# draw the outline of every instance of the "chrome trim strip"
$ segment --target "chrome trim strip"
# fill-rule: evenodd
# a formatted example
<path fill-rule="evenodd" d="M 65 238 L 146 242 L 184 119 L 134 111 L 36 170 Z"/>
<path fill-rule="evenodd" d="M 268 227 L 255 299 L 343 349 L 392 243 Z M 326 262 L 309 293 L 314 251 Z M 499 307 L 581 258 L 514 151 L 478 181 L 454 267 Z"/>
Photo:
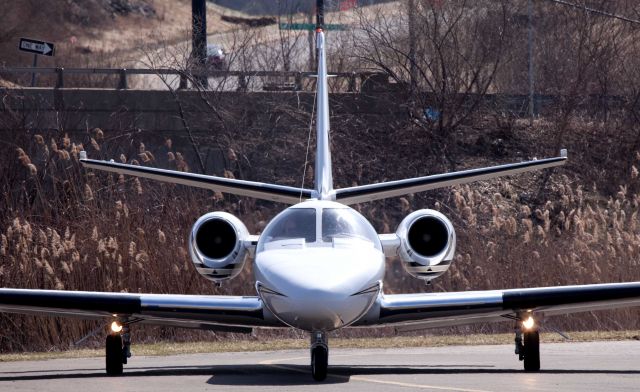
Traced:
<path fill-rule="evenodd" d="M 214 311 L 262 311 L 262 301 L 257 297 L 227 296 L 207 296 L 183 295 L 141 294 L 140 298 L 142 314 L 148 311 L 171 309 L 172 311 L 187 310 L 196 310 L 201 312 Z"/>

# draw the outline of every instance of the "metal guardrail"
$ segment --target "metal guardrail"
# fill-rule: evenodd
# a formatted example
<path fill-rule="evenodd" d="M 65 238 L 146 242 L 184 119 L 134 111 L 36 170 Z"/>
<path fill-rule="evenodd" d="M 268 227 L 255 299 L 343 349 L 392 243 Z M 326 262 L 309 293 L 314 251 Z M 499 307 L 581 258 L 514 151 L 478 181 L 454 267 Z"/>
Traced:
<path fill-rule="evenodd" d="M 237 71 L 207 70 L 201 73 L 189 74 L 183 71 L 172 69 L 152 69 L 136 68 L 132 69 L 122 68 L 65 68 L 43 67 L 36 68 L 30 67 L 9 67 L 0 69 L 0 73 L 23 74 L 57 74 L 55 88 L 65 88 L 65 75 L 93 75 L 97 74 L 108 75 L 119 75 L 116 89 L 129 89 L 128 76 L 133 75 L 174 75 L 180 77 L 179 90 L 188 88 L 188 82 L 191 76 L 214 77 L 235 77 L 238 81 L 238 90 L 244 91 L 248 90 L 248 81 L 251 77 L 293 79 L 294 83 L 281 89 L 297 91 L 302 88 L 302 79 L 316 78 L 316 73 L 309 71 L 305 72 L 297 71 Z M 381 75 L 377 72 L 339 72 L 330 74 L 338 78 L 347 79 L 347 92 L 357 92 L 357 81 L 360 80 L 361 84 L 373 77 Z"/>

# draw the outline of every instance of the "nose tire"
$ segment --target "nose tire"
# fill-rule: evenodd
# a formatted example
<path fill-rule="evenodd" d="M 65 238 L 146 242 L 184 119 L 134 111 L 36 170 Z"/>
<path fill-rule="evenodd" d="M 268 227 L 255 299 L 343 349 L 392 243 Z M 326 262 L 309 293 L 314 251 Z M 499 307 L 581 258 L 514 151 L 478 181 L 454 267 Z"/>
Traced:
<path fill-rule="evenodd" d="M 328 362 L 328 351 L 326 347 L 321 346 L 317 346 L 311 349 L 311 368 L 313 379 L 316 381 L 321 381 L 325 380 L 327 376 Z"/>

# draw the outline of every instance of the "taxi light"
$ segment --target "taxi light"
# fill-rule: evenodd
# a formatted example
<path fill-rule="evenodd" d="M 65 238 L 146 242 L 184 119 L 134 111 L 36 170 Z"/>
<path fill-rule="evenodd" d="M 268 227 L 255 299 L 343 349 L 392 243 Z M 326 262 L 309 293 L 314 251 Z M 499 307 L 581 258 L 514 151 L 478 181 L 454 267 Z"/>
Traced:
<path fill-rule="evenodd" d="M 119 322 L 115 321 L 113 321 L 110 327 L 112 332 L 114 333 L 118 333 L 122 331 L 123 327 Z"/>
<path fill-rule="evenodd" d="M 534 321 L 533 317 L 529 316 L 527 319 L 522 322 L 523 327 L 527 330 L 531 330 L 535 325 L 535 319 Z"/>

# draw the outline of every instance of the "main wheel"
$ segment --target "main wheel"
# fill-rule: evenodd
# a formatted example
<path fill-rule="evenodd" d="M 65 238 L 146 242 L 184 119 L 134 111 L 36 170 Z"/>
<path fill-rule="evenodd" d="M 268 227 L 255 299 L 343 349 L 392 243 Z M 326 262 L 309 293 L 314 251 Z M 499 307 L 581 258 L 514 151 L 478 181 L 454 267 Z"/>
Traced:
<path fill-rule="evenodd" d="M 312 375 L 315 381 L 322 381 L 326 378 L 327 374 L 328 362 L 328 351 L 325 347 L 321 346 L 317 346 L 312 349 L 311 356 L 311 365 Z"/>
<path fill-rule="evenodd" d="M 524 332 L 524 371 L 538 371 L 540 370 L 539 331 L 533 331 L 529 332 Z"/>
<path fill-rule="evenodd" d="M 107 375 L 114 376 L 121 375 L 123 372 L 123 350 L 122 337 L 118 334 L 111 334 L 107 336 L 106 343 L 106 371 Z"/>

